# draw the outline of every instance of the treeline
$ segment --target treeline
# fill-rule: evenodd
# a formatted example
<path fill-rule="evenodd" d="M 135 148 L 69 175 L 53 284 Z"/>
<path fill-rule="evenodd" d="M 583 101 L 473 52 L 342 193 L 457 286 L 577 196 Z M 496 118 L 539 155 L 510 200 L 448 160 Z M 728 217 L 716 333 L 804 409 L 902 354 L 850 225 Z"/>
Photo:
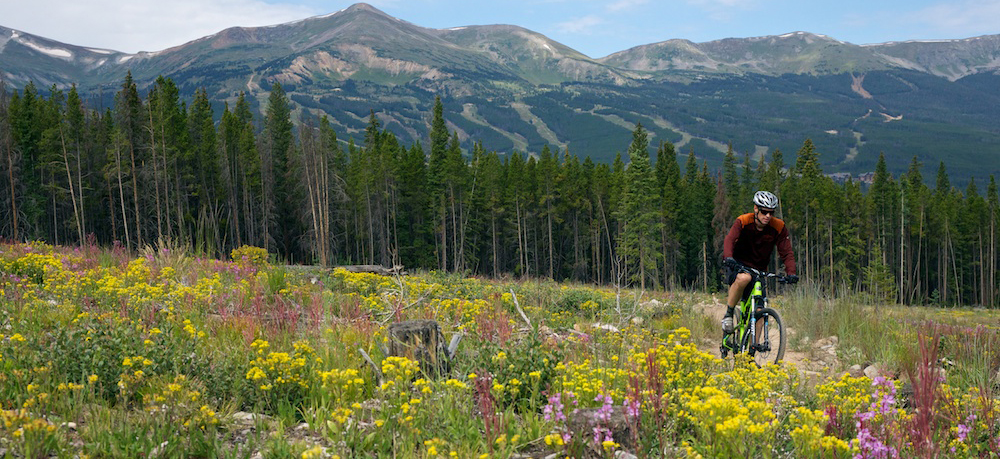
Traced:
<path fill-rule="evenodd" d="M 737 215 L 752 210 L 751 195 L 758 189 L 772 190 L 782 199 L 779 214 L 789 225 L 801 275 L 828 293 L 857 292 L 881 301 L 997 306 L 997 187 L 992 176 L 983 195 L 974 180 L 963 192 L 953 188 L 942 163 L 933 188 L 927 187 L 916 157 L 906 175 L 892 178 L 880 157 L 873 183 L 866 189 L 858 182 L 837 183 L 823 175 L 814 143 L 807 139 L 789 165 L 779 150 L 757 160 L 728 151 L 722 169 L 714 174 L 690 152 L 680 160 L 671 142 L 655 144 L 655 162 L 651 158 L 648 132 L 639 124 L 611 165 L 546 147 L 536 154 L 499 154 L 478 143 L 463 153 L 457 134 L 449 133 L 439 99 L 433 108 L 428 144 L 402 145 L 372 112 L 360 143 L 339 140 L 327 118 L 304 114 L 293 124 L 293 108 L 279 83 L 273 86 L 262 119 L 256 118 L 242 95 L 217 118 L 204 89 L 187 105 L 170 79 L 159 78 L 143 97 L 129 73 L 116 93 L 114 106 L 101 111 L 86 107 L 75 87 L 66 93 L 53 86 L 45 98 L 32 83 L 19 92 L 0 82 L 0 235 L 8 240 L 42 240 L 56 244 L 120 244 L 132 250 L 169 241 L 206 255 L 223 256 L 241 245 L 261 246 L 290 263 L 396 265 L 492 276 L 534 276 L 641 287 L 718 289 L 722 239 Z"/>

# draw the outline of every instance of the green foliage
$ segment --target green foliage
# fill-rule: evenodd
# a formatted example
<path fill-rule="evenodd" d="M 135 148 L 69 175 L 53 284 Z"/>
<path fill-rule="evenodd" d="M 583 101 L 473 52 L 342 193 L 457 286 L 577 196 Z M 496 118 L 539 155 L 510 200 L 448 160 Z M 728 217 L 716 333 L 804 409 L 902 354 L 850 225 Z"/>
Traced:
<path fill-rule="evenodd" d="M 567 312 L 573 314 L 586 313 L 593 313 L 596 309 L 600 309 L 604 300 L 598 293 L 588 289 L 571 289 L 564 293 L 553 305 L 556 311 Z"/>
<path fill-rule="evenodd" d="M 897 296 L 897 285 L 895 277 L 883 257 L 883 253 L 880 246 L 875 245 L 872 251 L 872 255 L 868 266 L 864 267 L 864 279 L 868 294 L 872 302 L 876 303 L 887 303 L 894 302 Z"/>
<path fill-rule="evenodd" d="M 243 246 L 233 249 L 231 253 L 231 259 L 235 262 L 258 268 L 268 266 L 269 254 L 266 249 L 258 247 L 243 245 Z"/>
<path fill-rule="evenodd" d="M 519 412 L 538 412 L 545 405 L 546 397 L 556 383 L 558 374 L 555 368 L 563 359 L 563 350 L 541 339 L 536 332 L 514 342 L 495 344 L 488 342 L 478 343 L 468 362 L 462 364 L 478 375 L 492 375 L 498 403 L 501 409 L 511 408 Z"/>

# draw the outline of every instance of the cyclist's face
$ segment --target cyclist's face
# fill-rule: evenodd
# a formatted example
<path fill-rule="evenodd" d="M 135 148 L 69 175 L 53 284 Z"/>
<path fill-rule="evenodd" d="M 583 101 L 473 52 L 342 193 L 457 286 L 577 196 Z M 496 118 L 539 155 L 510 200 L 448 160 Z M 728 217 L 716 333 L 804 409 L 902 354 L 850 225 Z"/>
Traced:
<path fill-rule="evenodd" d="M 759 221 L 764 225 L 768 224 L 774 213 L 775 209 L 768 209 L 759 207 L 755 205 L 755 212 Z"/>

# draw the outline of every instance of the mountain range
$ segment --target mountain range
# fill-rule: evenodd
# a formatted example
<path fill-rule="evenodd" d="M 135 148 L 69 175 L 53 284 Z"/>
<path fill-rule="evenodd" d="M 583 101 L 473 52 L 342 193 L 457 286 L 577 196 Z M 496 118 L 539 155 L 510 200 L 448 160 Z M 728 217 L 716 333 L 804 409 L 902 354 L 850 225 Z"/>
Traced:
<path fill-rule="evenodd" d="M 267 27 L 234 27 L 166 50 L 133 54 L 67 44 L 0 26 L 0 76 L 17 89 L 32 80 L 40 88 L 77 86 L 95 104 L 109 104 L 128 70 L 142 87 L 160 76 L 171 77 L 186 96 L 204 87 L 221 114 L 221 106 L 244 91 L 257 109 L 265 102 L 271 85 L 279 81 L 294 103 L 299 116 L 327 114 L 341 138 L 360 137 L 371 111 L 405 143 L 426 141 L 434 96 L 441 96 L 449 126 L 467 146 L 479 140 L 488 150 L 537 152 L 546 144 L 607 163 L 627 148 L 636 122 L 650 130 L 652 146 L 664 139 L 717 167 L 729 146 L 755 161 L 779 148 L 789 159 L 808 137 L 817 145 L 824 172 L 860 174 L 872 170 L 881 152 L 895 174 L 905 171 L 914 156 L 926 166 L 925 178 L 943 161 L 954 178 L 984 178 L 1000 167 L 1000 35 L 941 41 L 914 41 L 858 45 L 807 32 L 696 43 L 677 39 L 639 46 L 594 59 L 541 34 L 511 24 L 431 29 L 394 18 L 365 3 L 335 13 Z"/>

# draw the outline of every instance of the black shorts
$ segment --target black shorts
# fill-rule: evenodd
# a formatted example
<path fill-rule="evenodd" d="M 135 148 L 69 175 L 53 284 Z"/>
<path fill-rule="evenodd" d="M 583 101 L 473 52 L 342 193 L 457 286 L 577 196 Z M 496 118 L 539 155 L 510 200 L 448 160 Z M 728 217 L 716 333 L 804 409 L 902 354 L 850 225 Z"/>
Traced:
<path fill-rule="evenodd" d="M 730 285 L 734 282 L 736 277 L 738 273 L 738 270 L 730 266 L 724 266 L 724 281 L 726 285 Z"/>

